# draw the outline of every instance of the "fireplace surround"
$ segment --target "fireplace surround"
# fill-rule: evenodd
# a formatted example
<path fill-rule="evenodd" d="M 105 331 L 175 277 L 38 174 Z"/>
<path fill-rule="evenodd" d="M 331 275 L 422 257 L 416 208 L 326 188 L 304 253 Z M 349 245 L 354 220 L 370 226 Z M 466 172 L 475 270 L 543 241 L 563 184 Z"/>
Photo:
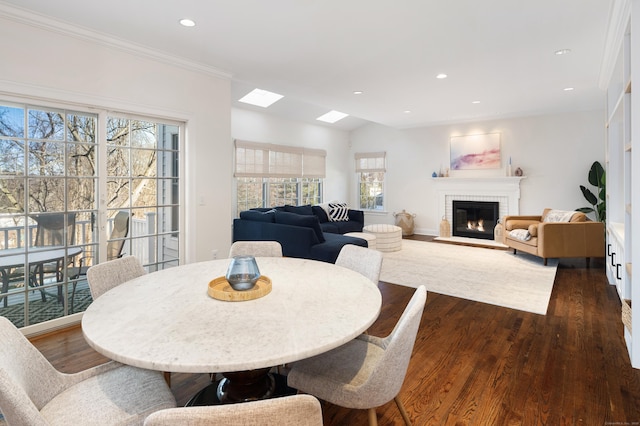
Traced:
<path fill-rule="evenodd" d="M 466 178 L 456 177 L 432 178 L 436 192 L 438 203 L 438 222 L 442 219 L 447 219 L 449 223 L 453 224 L 453 200 L 472 201 L 491 201 L 499 203 L 498 218 L 506 216 L 519 214 L 520 186 L 521 181 L 527 177 L 523 176 L 519 177 L 514 176 L 508 177 L 497 176 L 493 177 L 472 177 Z"/>

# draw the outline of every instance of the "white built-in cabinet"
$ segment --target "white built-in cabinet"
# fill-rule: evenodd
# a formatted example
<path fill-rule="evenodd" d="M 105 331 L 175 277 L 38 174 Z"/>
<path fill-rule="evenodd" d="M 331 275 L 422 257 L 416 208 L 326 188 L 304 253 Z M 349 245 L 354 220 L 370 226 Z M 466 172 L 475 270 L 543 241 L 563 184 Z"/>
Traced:
<path fill-rule="evenodd" d="M 609 282 L 616 287 L 622 306 L 625 339 L 633 368 L 640 368 L 640 97 L 640 0 L 614 0 L 603 68 L 611 74 L 607 86 L 606 115 L 607 134 L 605 164 L 607 179 L 606 271 Z M 631 273 L 634 262 L 637 266 L 636 276 Z M 634 175 L 634 164 L 637 170 Z M 636 87 L 634 92 L 633 81 Z"/>

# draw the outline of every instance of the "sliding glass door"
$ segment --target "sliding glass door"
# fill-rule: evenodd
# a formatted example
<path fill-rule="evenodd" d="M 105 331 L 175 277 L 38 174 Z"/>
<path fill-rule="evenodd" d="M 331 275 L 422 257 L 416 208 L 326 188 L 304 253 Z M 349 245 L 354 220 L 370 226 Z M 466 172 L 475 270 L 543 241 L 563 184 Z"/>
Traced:
<path fill-rule="evenodd" d="M 92 302 L 86 279 L 87 267 L 125 255 L 137 255 L 150 272 L 178 264 L 180 252 L 180 193 L 179 156 L 182 127 L 180 123 L 135 118 L 100 112 L 96 113 L 0 102 L 0 273 L 2 281 L 0 292 L 0 315 L 8 317 L 19 327 L 40 323 L 82 311 Z"/>

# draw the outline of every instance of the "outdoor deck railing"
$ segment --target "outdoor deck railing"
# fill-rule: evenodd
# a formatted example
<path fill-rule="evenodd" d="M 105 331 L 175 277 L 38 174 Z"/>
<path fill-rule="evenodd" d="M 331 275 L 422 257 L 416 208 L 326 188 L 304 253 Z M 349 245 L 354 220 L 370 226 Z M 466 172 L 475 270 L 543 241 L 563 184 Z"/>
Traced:
<path fill-rule="evenodd" d="M 155 213 L 150 213 L 145 215 L 145 219 L 139 219 L 133 218 L 130 222 L 129 237 L 131 237 L 124 246 L 123 251 L 124 254 L 134 254 L 139 257 L 144 264 L 152 264 L 156 262 L 156 249 L 155 245 L 156 238 L 152 238 L 155 231 Z M 26 226 L 14 226 L 0 227 L 0 256 L 3 250 L 13 248 L 19 248 L 24 247 L 25 241 L 34 241 L 37 224 Z M 76 225 L 74 245 L 83 245 L 90 244 L 95 242 L 94 234 L 91 230 L 91 221 L 77 221 Z M 113 225 L 113 219 L 108 219 L 107 226 L 107 235 L 110 235 Z M 25 240 L 25 233 L 28 233 L 28 238 Z M 148 238 L 143 238 L 146 236 L 151 236 Z"/>

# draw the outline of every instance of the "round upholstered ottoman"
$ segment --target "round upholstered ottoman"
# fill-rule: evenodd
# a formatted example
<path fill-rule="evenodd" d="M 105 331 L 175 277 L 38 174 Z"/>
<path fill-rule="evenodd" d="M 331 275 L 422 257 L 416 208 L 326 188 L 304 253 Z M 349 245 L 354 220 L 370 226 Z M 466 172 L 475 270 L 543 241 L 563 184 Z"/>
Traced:
<path fill-rule="evenodd" d="M 386 224 L 372 224 L 364 227 L 362 231 L 376 236 L 376 249 L 383 252 L 392 252 L 401 250 L 402 246 L 402 228 L 394 225 Z"/>
<path fill-rule="evenodd" d="M 347 233 L 343 235 L 353 237 L 364 239 L 367 240 L 368 244 L 368 248 L 372 249 L 376 249 L 376 235 L 372 234 L 373 233 L 359 232 L 350 232 L 352 233 Z"/>

